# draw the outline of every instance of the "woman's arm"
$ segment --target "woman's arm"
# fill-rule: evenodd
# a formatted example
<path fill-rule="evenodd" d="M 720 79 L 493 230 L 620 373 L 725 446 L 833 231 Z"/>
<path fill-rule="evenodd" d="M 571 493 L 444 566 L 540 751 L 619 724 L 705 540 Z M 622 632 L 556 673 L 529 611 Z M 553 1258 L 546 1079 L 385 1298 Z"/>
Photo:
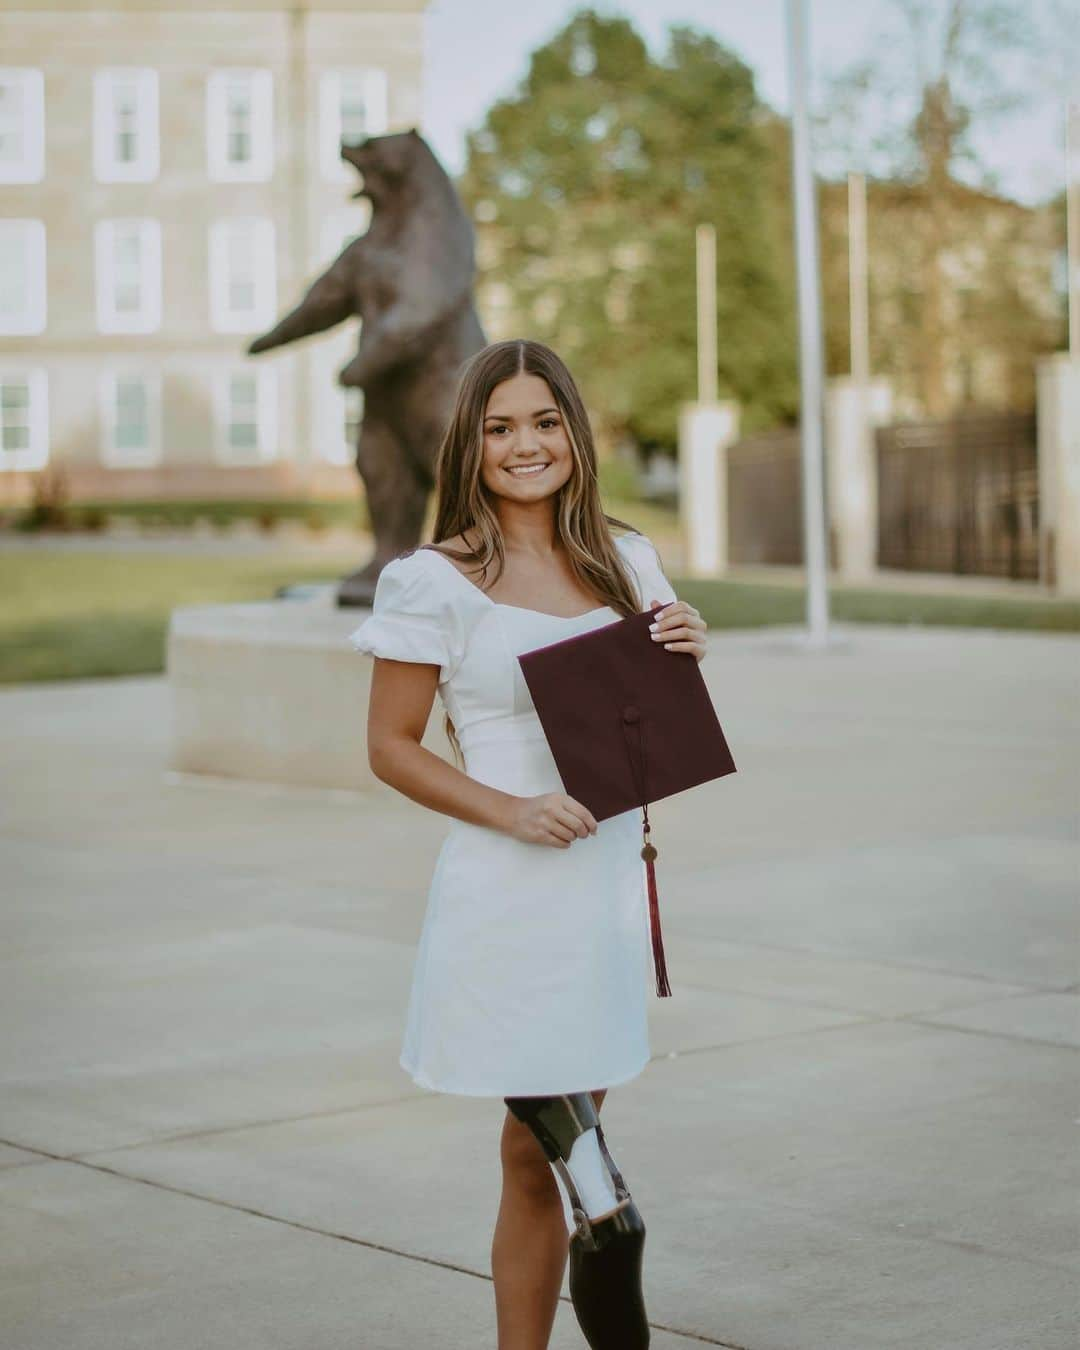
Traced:
<path fill-rule="evenodd" d="M 373 775 L 418 803 L 466 822 L 509 832 L 518 797 L 477 781 L 420 744 L 429 719 L 438 684 L 439 665 L 405 662 L 374 657 L 368 718 L 368 756 Z"/>

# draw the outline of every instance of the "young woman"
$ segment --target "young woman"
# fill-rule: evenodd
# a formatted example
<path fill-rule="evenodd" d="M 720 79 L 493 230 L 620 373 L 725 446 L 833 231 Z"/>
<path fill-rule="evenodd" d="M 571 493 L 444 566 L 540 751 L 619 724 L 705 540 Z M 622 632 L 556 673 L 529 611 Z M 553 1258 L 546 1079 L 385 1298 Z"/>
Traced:
<path fill-rule="evenodd" d="M 644 1225 L 603 1138 L 598 1112 L 608 1089 L 637 1075 L 648 1061 L 649 932 L 638 810 L 597 822 L 586 806 L 565 793 L 516 658 L 522 652 L 659 605 L 652 637 L 670 651 L 705 655 L 705 624 L 695 608 L 675 598 L 649 538 L 602 512 L 592 432 L 578 389 L 561 359 L 542 343 L 516 340 L 491 344 L 467 363 L 437 461 L 434 542 L 388 560 L 379 575 L 371 616 L 351 636 L 354 647 L 375 656 L 368 719 L 369 759 L 376 777 L 423 805 L 454 818 L 435 865 L 414 968 L 401 1063 L 417 1084 L 435 1091 L 504 1098 L 507 1109 L 501 1136 L 502 1196 L 491 1250 L 499 1350 L 543 1350 L 547 1346 L 569 1254 L 571 1298 L 581 1328 L 593 1350 L 641 1350 L 649 1336 L 640 1284 Z M 420 745 L 437 688 L 442 699 L 454 765 Z"/>

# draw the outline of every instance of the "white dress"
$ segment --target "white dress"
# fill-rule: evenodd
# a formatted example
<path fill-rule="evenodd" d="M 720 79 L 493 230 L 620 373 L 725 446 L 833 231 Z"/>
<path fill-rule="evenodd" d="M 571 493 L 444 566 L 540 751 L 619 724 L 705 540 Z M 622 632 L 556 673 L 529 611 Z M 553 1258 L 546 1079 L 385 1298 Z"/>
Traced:
<path fill-rule="evenodd" d="M 558 1095 L 612 1086 L 635 1077 L 649 1061 L 647 996 L 654 989 L 640 807 L 599 822 L 597 834 L 573 840 L 568 848 L 523 842 L 492 828 L 454 820 L 436 859 L 416 954 L 400 1064 L 419 1086 L 441 1092 L 479 1096 Z M 445 556 L 422 547 L 383 565 L 369 617 L 349 637 L 356 650 L 395 660 L 439 664 L 441 701 L 454 723 L 468 776 L 517 796 L 565 790 L 515 656 L 564 637 L 618 621 L 623 616 L 608 606 L 567 618 L 493 601 Z M 640 609 L 676 598 L 647 536 L 629 533 L 614 540 L 637 585 Z"/>

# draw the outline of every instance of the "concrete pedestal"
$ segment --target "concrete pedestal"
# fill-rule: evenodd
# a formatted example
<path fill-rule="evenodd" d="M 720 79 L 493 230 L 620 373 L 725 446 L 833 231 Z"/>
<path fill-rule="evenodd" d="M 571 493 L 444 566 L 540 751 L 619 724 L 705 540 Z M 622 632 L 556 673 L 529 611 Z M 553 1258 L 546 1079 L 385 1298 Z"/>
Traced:
<path fill-rule="evenodd" d="M 371 612 L 366 608 L 337 609 L 332 586 L 311 599 L 185 607 L 172 612 L 167 645 L 167 665 L 173 709 L 172 769 L 181 772 L 327 788 L 390 790 L 371 774 L 367 753 L 367 713 L 373 657 L 353 650 L 347 637 Z M 444 732 L 442 703 L 436 697 L 423 741 L 425 747 L 452 762 L 452 754 Z"/>

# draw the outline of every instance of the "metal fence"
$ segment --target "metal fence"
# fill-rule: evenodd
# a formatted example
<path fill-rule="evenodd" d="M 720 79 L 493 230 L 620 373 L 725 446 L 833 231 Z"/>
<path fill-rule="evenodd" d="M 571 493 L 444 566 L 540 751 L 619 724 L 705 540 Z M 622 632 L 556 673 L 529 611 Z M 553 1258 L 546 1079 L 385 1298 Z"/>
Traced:
<path fill-rule="evenodd" d="M 731 564 L 801 564 L 803 556 L 802 527 L 800 438 L 798 428 L 781 428 L 743 438 L 728 450 L 728 554 Z"/>
<path fill-rule="evenodd" d="M 1035 414 L 968 413 L 941 420 L 904 423 L 876 429 L 878 522 L 876 565 L 897 569 L 1037 580 L 1039 575 L 1038 482 Z M 742 439 L 728 451 L 729 560 L 733 564 L 803 564 L 800 439 L 798 428 L 781 428 Z M 830 529 L 829 566 L 835 566 L 835 540 Z"/>
<path fill-rule="evenodd" d="M 961 414 L 945 420 L 910 422 L 876 430 L 878 478 L 878 566 L 912 570 L 1038 580 L 1038 477 L 1035 414 Z"/>

